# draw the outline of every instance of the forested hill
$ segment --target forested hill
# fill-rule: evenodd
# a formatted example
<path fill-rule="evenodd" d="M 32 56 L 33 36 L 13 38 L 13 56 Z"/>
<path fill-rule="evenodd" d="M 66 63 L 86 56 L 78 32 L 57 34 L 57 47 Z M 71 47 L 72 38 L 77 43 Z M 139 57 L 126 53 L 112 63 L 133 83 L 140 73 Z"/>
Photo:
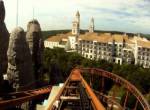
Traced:
<path fill-rule="evenodd" d="M 64 33 L 64 34 L 70 32 L 71 30 L 68 29 L 68 30 L 47 30 L 47 31 L 42 31 L 43 37 L 45 41 L 45 39 L 47 39 L 48 37 L 53 36 L 58 34 Z M 104 31 L 104 30 L 95 30 L 95 32 L 97 32 L 97 33 L 112 33 L 112 34 L 124 34 L 124 32 L 120 32 L 120 31 Z M 150 34 L 141 34 L 142 37 L 145 37 L 148 38 L 150 40 Z M 89 31 L 88 30 L 82 30 L 80 31 L 82 34 Z M 127 33 L 129 36 L 133 36 L 134 35 L 134 33 Z M 136 34 L 136 33 L 135 34 Z"/>
<path fill-rule="evenodd" d="M 42 33 L 44 40 L 51 36 L 57 35 L 57 34 L 70 32 L 72 30 L 49 30 L 47 31 L 42 31 Z"/>
<path fill-rule="evenodd" d="M 146 38 L 150 40 L 150 34 L 142 34 L 141 36 Z"/>
<path fill-rule="evenodd" d="M 50 30 L 46 31 L 42 31 L 43 37 L 45 39 L 46 39 L 51 36 L 57 35 L 58 34 L 62 34 L 63 33 L 64 34 L 72 31 L 70 30 Z M 81 32 L 82 34 L 88 31 L 86 30 L 80 30 L 80 34 Z"/>

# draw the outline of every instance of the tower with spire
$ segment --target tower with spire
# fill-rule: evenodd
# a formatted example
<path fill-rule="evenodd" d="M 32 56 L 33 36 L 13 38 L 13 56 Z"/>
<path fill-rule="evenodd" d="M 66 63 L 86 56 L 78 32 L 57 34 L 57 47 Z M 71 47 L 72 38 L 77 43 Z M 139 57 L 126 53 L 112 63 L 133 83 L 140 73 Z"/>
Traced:
<path fill-rule="evenodd" d="M 80 33 L 80 15 L 79 11 L 77 11 L 74 21 L 72 23 L 72 34 L 78 36 Z"/>
<path fill-rule="evenodd" d="M 92 17 L 90 21 L 89 31 L 90 33 L 94 32 L 94 18 Z"/>

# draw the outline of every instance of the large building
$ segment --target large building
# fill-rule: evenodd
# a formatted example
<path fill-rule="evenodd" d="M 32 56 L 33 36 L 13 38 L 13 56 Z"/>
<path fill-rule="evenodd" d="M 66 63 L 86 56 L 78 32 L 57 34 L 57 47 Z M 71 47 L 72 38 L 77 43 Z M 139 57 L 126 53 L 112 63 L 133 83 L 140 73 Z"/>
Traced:
<path fill-rule="evenodd" d="M 72 23 L 72 32 L 70 32 L 66 34 L 59 34 L 55 36 L 53 36 L 44 41 L 45 47 L 47 47 L 51 48 L 58 47 L 65 48 L 65 50 L 72 50 L 76 51 L 83 56 L 87 58 L 97 60 L 102 59 L 106 60 L 110 62 L 114 62 L 120 64 L 125 63 L 132 64 L 130 63 L 135 64 L 142 65 L 143 67 L 148 68 L 150 67 L 150 41 L 145 38 L 140 37 L 140 35 L 137 35 L 130 37 L 126 34 L 121 34 L 101 33 L 95 33 L 94 30 L 94 20 L 93 18 L 90 20 L 89 31 L 84 34 L 80 34 L 80 16 L 79 12 L 77 12 L 74 20 Z"/>
<path fill-rule="evenodd" d="M 131 64 L 132 63 L 142 65 L 146 68 L 150 67 L 150 56 L 149 58 L 150 52 L 150 41 L 147 40 L 147 39 L 139 37 L 139 36 L 130 37 L 127 35 L 122 35 L 112 34 L 114 35 L 109 34 L 87 33 L 85 35 L 81 35 L 79 38 L 77 48 L 78 53 L 87 58 L 98 60 L 99 59 L 103 59 L 108 61 L 113 62 L 120 64 L 125 63 Z"/>
<path fill-rule="evenodd" d="M 45 40 L 44 43 L 45 47 L 52 48 L 57 47 L 64 48 L 66 50 L 75 50 L 76 48 L 76 44 L 77 40 L 76 42 L 77 38 L 76 37 L 78 36 L 74 35 L 70 32 L 66 34 L 59 34 L 55 36 L 52 36 Z"/>

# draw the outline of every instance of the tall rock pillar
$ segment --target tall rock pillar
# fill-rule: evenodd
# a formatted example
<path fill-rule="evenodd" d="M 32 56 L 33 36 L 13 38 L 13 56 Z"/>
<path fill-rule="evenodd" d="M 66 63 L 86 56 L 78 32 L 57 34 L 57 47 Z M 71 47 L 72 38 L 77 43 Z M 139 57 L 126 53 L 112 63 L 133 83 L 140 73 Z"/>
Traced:
<path fill-rule="evenodd" d="M 3 79 L 3 73 L 4 75 L 7 71 L 7 66 L 8 62 L 7 57 L 7 52 L 9 40 L 9 33 L 4 22 L 5 16 L 5 9 L 4 4 L 2 0 L 0 0 L 0 86 Z"/>
<path fill-rule="evenodd" d="M 8 67 L 7 74 L 9 82 L 11 83 L 16 90 L 23 88 L 29 89 L 33 88 L 33 82 L 35 82 L 34 77 L 32 70 L 32 63 L 31 56 L 30 52 L 29 47 L 26 41 L 25 34 L 24 30 L 20 27 L 17 27 L 11 32 L 9 45 L 8 52 Z"/>
<path fill-rule="evenodd" d="M 36 80 L 39 80 L 41 76 L 42 72 L 42 62 L 43 56 L 44 44 L 42 36 L 41 28 L 39 22 L 37 20 L 33 20 L 29 22 L 27 26 L 27 32 L 26 37 L 30 50 L 30 52 L 32 56 L 32 62 L 34 70 L 34 75 L 35 73 Z"/>

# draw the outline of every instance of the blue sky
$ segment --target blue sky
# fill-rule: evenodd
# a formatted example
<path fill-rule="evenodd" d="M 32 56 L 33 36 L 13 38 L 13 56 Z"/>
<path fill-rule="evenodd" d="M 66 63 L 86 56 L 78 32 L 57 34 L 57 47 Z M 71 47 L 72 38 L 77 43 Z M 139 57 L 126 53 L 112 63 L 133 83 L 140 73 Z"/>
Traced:
<path fill-rule="evenodd" d="M 150 33 L 150 0 L 19 0 L 19 18 L 18 25 L 22 27 L 26 30 L 26 26 L 29 20 L 33 19 L 33 6 L 34 8 L 34 18 L 36 18 L 40 23 L 43 31 L 44 30 L 48 30 L 67 29 L 71 29 L 72 25 L 72 21 L 77 10 L 81 11 L 80 12 L 81 18 L 81 28 L 84 29 L 88 29 L 89 23 L 91 17 L 94 17 L 95 21 L 95 28 L 98 30 L 113 30 L 126 32 L 145 33 Z M 5 21 L 8 29 L 11 33 L 11 31 L 15 26 L 16 28 L 16 1 L 18 0 L 4 0 L 6 9 L 6 17 Z"/>

